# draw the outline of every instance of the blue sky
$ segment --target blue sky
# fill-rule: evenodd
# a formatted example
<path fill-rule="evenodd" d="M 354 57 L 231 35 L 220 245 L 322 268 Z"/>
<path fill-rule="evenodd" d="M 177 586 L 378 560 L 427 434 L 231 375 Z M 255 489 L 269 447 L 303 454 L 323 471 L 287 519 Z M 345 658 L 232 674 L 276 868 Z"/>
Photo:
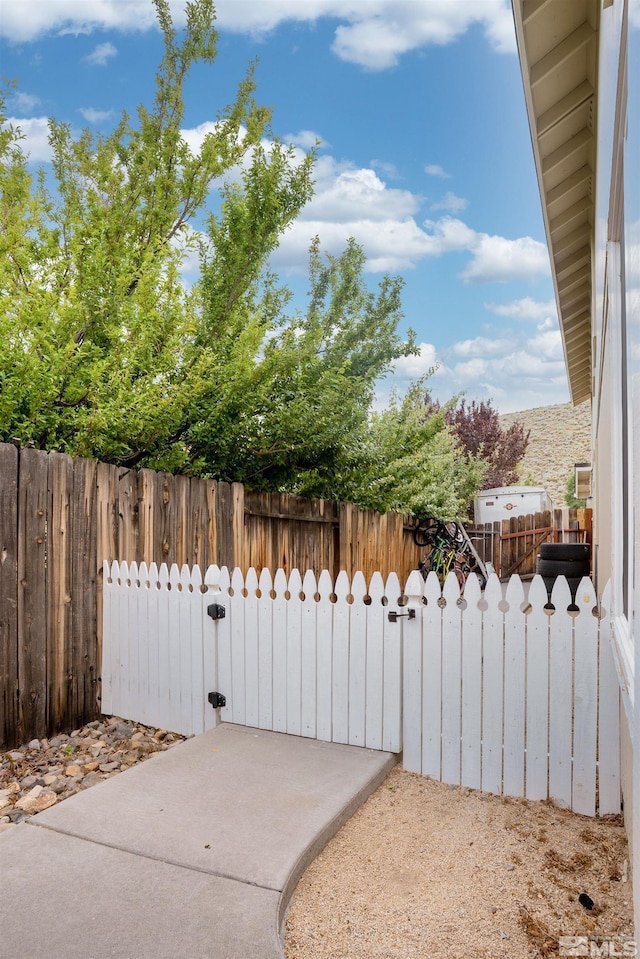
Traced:
<path fill-rule="evenodd" d="M 442 402 L 461 392 L 469 399 L 490 399 L 502 413 L 569 400 L 509 1 L 505 0 L 221 0 L 217 6 L 220 51 L 214 67 L 198 69 L 188 85 L 184 137 L 196 146 L 222 107 L 230 101 L 249 61 L 257 58 L 257 100 L 273 108 L 272 132 L 303 151 L 320 139 L 315 196 L 281 242 L 272 264 L 302 300 L 309 242 L 318 233 L 324 250 L 338 254 L 353 235 L 368 254 L 367 278 L 374 287 L 386 271 L 404 276 L 404 328 L 413 327 L 421 347 L 420 356 L 399 361 L 394 374 L 380 384 L 378 405 L 384 405 L 392 385 L 400 389 L 438 364 L 429 387 Z M 151 102 L 155 72 L 162 50 L 151 0 L 2 0 L 0 74 L 19 83 L 6 108 L 12 122 L 22 128 L 33 163 L 48 163 L 47 116 L 69 122 L 74 129 L 109 130 L 123 108 L 132 113 L 139 102 Z M 171 3 L 176 26 L 183 22 L 183 1 Z"/>

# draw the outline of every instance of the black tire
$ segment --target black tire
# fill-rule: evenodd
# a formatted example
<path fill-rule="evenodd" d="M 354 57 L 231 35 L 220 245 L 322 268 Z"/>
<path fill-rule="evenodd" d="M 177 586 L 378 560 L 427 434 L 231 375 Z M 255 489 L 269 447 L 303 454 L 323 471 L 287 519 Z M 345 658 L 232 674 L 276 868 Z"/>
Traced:
<path fill-rule="evenodd" d="M 569 577 L 580 577 L 590 575 L 590 564 L 588 560 L 565 561 L 550 559 L 538 558 L 536 568 L 536 572 L 544 576 L 556 576 L 563 575 Z"/>
<path fill-rule="evenodd" d="M 414 542 L 418 547 L 423 548 L 434 544 L 434 535 L 435 531 L 433 526 L 425 526 L 421 525 L 413 528 L 413 536 Z"/>
<path fill-rule="evenodd" d="M 540 547 L 540 557 L 544 560 L 554 560 L 566 562 L 586 561 L 590 561 L 591 552 L 591 548 L 590 544 L 568 543 L 543 543 Z"/>

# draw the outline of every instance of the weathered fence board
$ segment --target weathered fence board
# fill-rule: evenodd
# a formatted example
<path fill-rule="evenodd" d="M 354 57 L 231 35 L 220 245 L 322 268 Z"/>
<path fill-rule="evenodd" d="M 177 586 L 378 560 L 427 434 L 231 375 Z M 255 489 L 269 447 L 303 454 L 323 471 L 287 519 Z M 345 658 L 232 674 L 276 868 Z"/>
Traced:
<path fill-rule="evenodd" d="M 18 673 L 16 680 L 19 702 L 18 730 L 47 732 L 48 728 L 47 697 L 48 686 L 47 673 L 48 625 L 46 544 L 48 504 L 48 460 L 36 451 L 28 449 L 21 452 L 19 470 L 18 503 Z"/>
<path fill-rule="evenodd" d="M 18 483 L 18 451 L 14 445 L 0 444 L 0 554 L 0 743 L 9 742 L 18 726 L 18 686 L 16 680 L 18 673 L 18 503 L 17 495 Z"/>
<path fill-rule="evenodd" d="M 150 567 L 134 564 L 105 564 L 104 633 L 105 705 L 125 718 L 163 725 L 188 735 L 214 726 L 217 714 L 206 700 L 212 689 L 227 696 L 219 717 L 230 722 L 402 753 L 405 768 L 453 784 L 533 799 L 548 799 L 586 815 L 620 811 L 620 793 L 616 713 L 617 681 L 610 655 L 606 628 L 600 631 L 592 582 L 583 579 L 573 609 L 565 580 L 556 582 L 551 610 L 541 578 L 533 580 L 525 607 L 522 583 L 514 576 L 505 593 L 494 575 L 483 595 L 473 578 L 462 597 L 455 576 L 450 574 L 442 590 L 434 575 L 425 582 L 414 572 L 404 588 L 404 606 L 397 607 L 401 591 L 397 576 L 373 575 L 367 589 L 365 576 L 341 573 L 333 585 L 327 575 L 271 573 L 208 568 L 203 586 L 199 567 Z M 213 621 L 205 611 L 214 600 L 225 607 L 226 617 Z M 413 613 L 390 621 L 388 612 Z M 607 622 L 604 602 L 598 614 Z"/>

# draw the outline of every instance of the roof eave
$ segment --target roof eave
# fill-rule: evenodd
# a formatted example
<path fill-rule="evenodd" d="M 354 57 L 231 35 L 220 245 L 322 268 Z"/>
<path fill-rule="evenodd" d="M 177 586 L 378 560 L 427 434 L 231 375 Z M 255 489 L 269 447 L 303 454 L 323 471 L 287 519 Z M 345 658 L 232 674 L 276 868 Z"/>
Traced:
<path fill-rule="evenodd" d="M 592 396 L 591 353 L 592 273 L 595 212 L 597 33 L 599 6 L 596 0 L 572 0 L 571 5 L 558 0 L 512 0 L 519 56 L 531 138 L 565 359 L 572 403 L 577 404 Z M 587 311 L 576 321 L 576 302 L 587 303 Z"/>

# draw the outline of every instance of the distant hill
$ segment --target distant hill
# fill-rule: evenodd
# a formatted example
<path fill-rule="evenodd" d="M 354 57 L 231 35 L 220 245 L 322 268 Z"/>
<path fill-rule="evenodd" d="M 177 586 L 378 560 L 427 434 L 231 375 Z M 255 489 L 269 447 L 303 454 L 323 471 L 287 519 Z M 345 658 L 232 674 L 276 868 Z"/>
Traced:
<path fill-rule="evenodd" d="M 567 479 L 576 462 L 591 462 L 591 407 L 588 401 L 575 407 L 569 403 L 536 408 L 499 416 L 500 425 L 505 427 L 516 421 L 522 421 L 530 432 L 529 444 L 520 468 L 522 485 L 542 485 L 550 495 L 554 507 L 564 507 Z"/>

